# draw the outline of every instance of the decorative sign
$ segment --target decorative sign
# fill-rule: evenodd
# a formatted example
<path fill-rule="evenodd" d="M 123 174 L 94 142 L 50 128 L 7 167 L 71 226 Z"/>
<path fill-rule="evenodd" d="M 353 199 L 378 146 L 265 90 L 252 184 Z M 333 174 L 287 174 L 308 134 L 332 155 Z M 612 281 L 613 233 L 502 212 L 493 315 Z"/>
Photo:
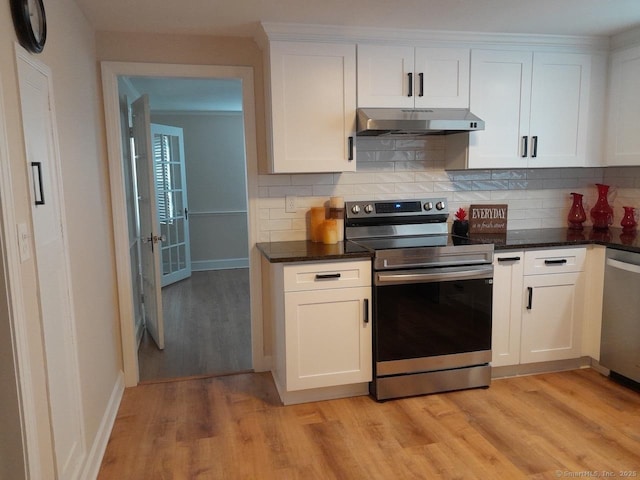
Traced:
<path fill-rule="evenodd" d="M 470 205 L 469 212 L 469 233 L 506 233 L 507 229 L 507 204 L 487 204 L 485 205 Z"/>

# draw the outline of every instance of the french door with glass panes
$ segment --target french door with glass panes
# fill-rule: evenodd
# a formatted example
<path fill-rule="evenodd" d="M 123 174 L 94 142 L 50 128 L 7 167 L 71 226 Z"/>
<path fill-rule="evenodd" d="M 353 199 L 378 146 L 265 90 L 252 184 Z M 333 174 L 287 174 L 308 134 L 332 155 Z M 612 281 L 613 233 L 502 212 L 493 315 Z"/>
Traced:
<path fill-rule="evenodd" d="M 151 130 L 153 150 L 157 211 L 159 225 L 162 238 L 161 249 L 161 266 L 162 272 L 161 283 L 163 287 L 191 276 L 191 261 L 188 222 L 188 211 L 183 134 L 182 128 L 156 124 L 151 124 Z"/>

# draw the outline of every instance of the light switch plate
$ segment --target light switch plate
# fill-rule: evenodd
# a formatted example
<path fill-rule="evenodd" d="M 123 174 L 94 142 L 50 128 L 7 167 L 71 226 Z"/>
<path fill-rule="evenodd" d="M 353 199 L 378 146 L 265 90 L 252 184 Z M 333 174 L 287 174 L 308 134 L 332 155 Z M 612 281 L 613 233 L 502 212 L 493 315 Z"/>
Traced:
<path fill-rule="evenodd" d="M 26 223 L 19 223 L 17 226 L 18 242 L 20 257 L 21 262 L 26 262 L 31 258 L 30 245 L 30 237 L 28 227 Z"/>

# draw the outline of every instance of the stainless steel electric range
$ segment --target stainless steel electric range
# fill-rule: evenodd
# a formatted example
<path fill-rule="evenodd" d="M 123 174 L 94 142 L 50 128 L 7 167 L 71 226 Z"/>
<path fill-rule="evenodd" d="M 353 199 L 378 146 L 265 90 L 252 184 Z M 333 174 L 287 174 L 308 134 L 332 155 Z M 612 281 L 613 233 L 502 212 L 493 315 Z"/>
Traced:
<path fill-rule="evenodd" d="M 493 244 L 474 245 L 466 239 L 448 235 L 447 219 L 449 212 L 446 198 L 346 202 L 345 239 L 373 251 L 373 287 L 374 377 L 370 387 L 371 393 L 378 400 L 469 388 L 489 386 L 490 382 Z"/>

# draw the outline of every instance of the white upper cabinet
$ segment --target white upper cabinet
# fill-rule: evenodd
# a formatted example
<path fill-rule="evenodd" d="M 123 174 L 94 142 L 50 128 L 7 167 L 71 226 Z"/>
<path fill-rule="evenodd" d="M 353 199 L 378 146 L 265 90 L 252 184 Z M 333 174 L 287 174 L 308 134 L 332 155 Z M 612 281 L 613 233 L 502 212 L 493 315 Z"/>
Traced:
<path fill-rule="evenodd" d="M 470 50 L 463 48 L 418 48 L 402 46 L 364 45 L 358 45 L 358 107 L 437 108 L 469 108 L 469 74 Z"/>
<path fill-rule="evenodd" d="M 470 134 L 470 143 L 466 168 L 521 168 L 586 166 L 586 159 L 591 59 L 589 55 L 581 54 L 517 51 L 473 50 L 471 57 L 470 107 L 472 112 L 485 121 L 485 131 Z"/>
<path fill-rule="evenodd" d="M 296 173 L 356 171 L 355 154 L 356 84 L 356 44 L 342 44 L 274 41 L 269 43 L 269 84 L 267 104 L 270 108 L 270 173 Z"/>
<path fill-rule="evenodd" d="M 640 46 L 613 53 L 611 58 L 609 84 L 609 101 L 606 165 L 640 165 L 640 129 L 638 125 L 637 118 L 640 111 L 640 95 L 638 95 L 638 89 L 640 85 Z"/>

